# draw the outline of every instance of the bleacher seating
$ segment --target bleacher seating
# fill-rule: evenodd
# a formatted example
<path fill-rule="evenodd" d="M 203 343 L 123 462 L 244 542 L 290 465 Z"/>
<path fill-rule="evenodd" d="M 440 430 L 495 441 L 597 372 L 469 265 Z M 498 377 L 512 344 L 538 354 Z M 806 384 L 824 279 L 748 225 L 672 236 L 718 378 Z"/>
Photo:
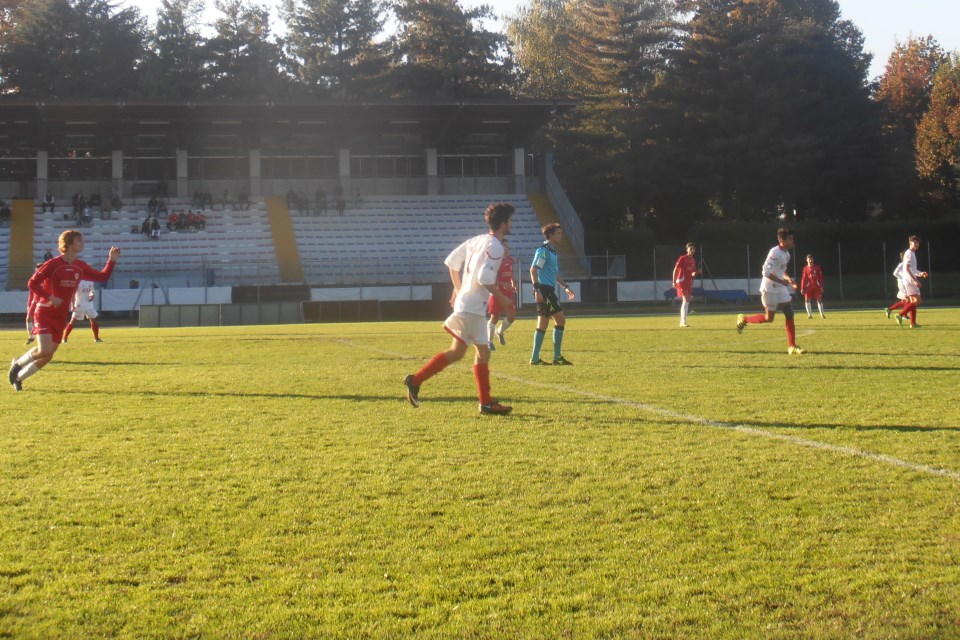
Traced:
<path fill-rule="evenodd" d="M 5 226 L 0 226 L 0 275 L 0 282 L 6 283 L 9 264 L 9 227 Z"/>
<path fill-rule="evenodd" d="M 541 239 L 538 222 L 528 199 L 514 195 L 460 195 L 456 196 L 369 196 L 359 205 L 351 202 L 342 218 L 333 208 L 323 215 L 291 215 L 305 277 L 310 284 L 322 286 L 339 285 L 447 282 L 448 276 L 442 259 L 464 239 L 486 231 L 482 214 L 489 202 L 508 201 L 517 207 L 510 241 L 521 274 Z M 121 247 L 123 253 L 113 275 L 113 287 L 126 288 L 133 279 L 143 286 L 170 287 L 249 284 L 277 284 L 282 281 L 265 204 L 261 199 L 252 203 L 249 210 L 207 210 L 205 231 L 167 231 L 165 217 L 160 215 L 161 237 L 155 241 L 138 232 L 147 214 L 145 206 L 128 205 L 105 221 L 96 216 L 91 226 L 83 228 L 86 244 L 82 258 L 96 268 L 102 267 L 111 244 Z M 75 224 L 36 208 L 34 252 L 38 262 L 49 248 L 55 253 L 59 233 Z M 173 198 L 168 201 L 169 210 L 189 209 L 189 200 Z M 0 231 L 0 243 L 5 237 L 6 229 Z"/>
<path fill-rule="evenodd" d="M 322 215 L 292 216 L 304 271 L 310 283 L 327 285 L 371 283 L 446 282 L 449 276 L 442 260 L 463 240 L 486 231 L 482 213 L 490 202 L 509 201 L 517 208 L 510 237 L 511 249 L 522 269 L 541 241 L 538 222 L 528 199 L 514 195 L 458 195 L 454 196 L 373 196 L 365 198 L 362 205 L 349 208 L 341 218 L 333 209 Z"/>

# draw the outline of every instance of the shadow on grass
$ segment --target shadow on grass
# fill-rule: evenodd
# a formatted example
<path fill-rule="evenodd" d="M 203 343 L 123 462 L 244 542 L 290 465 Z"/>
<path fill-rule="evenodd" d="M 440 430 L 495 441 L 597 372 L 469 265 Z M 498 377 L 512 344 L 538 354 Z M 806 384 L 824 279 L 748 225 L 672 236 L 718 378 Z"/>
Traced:
<path fill-rule="evenodd" d="M 799 430 L 822 429 L 829 430 L 848 429 L 858 431 L 889 431 L 909 433 L 946 431 L 951 432 L 960 432 L 960 426 L 935 426 L 913 425 L 861 425 L 808 423 L 802 424 L 772 424 L 767 422 L 735 420 L 730 422 L 731 426 L 741 426 L 767 430 L 772 429 L 795 429 Z"/>

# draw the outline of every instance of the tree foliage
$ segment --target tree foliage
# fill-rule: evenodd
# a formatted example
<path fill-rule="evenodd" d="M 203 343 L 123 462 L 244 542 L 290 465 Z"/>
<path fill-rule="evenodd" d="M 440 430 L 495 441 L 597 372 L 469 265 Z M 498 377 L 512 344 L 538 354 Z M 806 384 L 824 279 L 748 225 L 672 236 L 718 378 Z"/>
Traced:
<path fill-rule="evenodd" d="M 930 105 L 918 124 L 916 142 L 916 159 L 919 175 L 934 186 L 929 195 L 955 207 L 960 201 L 960 190 L 957 183 L 960 178 L 960 57 L 955 55 L 942 64 L 935 75 L 930 97 Z"/>
<path fill-rule="evenodd" d="M 117 98 L 135 93 L 137 85 L 137 68 L 143 57 L 145 36 L 143 23 L 136 8 L 117 9 L 107 0 L 33 0 L 22 4 L 12 16 L 0 54 L 4 92 L 42 99 L 65 98 Z"/>
<path fill-rule="evenodd" d="M 207 56 L 205 40 L 201 34 L 200 16 L 204 7 L 203 0 L 162 0 L 155 30 L 150 34 L 148 55 L 142 66 L 142 90 L 145 97 L 176 99 L 195 99 L 202 94 Z"/>
<path fill-rule="evenodd" d="M 205 91 L 208 96 L 220 98 L 243 99 L 270 99 L 285 95 L 289 86 L 281 72 L 284 65 L 281 44 L 271 37 L 270 14 L 266 6 L 243 0 L 215 0 L 215 6 L 221 15 L 214 22 L 215 33 L 207 43 L 208 59 Z"/>

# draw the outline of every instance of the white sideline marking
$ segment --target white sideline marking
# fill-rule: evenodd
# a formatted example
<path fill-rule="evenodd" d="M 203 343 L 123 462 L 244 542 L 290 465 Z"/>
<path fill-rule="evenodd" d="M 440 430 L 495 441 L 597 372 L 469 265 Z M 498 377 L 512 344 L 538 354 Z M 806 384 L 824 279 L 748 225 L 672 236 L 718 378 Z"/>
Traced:
<path fill-rule="evenodd" d="M 595 393 L 571 387 L 536 381 L 491 371 L 491 376 L 501 379 L 529 386 L 542 388 L 569 394 L 575 394 L 588 398 L 634 408 L 649 413 L 691 424 L 735 431 L 749 435 L 790 443 L 796 445 L 869 460 L 913 471 L 960 481 L 960 472 L 908 461 L 884 454 L 875 453 L 852 447 L 831 444 L 733 423 L 729 423 L 677 412 L 641 402 Z M 359 349 L 396 357 L 411 358 L 406 354 L 360 345 L 345 339 L 335 339 L 336 342 Z"/>

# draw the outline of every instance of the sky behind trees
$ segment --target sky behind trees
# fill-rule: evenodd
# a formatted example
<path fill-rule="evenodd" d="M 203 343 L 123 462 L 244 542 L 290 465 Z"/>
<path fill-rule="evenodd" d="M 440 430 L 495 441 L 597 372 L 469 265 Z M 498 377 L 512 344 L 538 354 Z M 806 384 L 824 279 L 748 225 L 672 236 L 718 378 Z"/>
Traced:
<path fill-rule="evenodd" d="M 845 19 L 851 19 L 863 32 L 865 39 L 865 50 L 875 55 L 870 72 L 871 78 L 881 75 L 887 61 L 897 42 L 904 42 L 909 36 L 933 35 L 945 50 L 960 50 L 960 31 L 956 27 L 960 22 L 960 2 L 945 2 L 941 0 L 838 0 Z M 488 3 L 499 16 L 510 15 L 516 12 L 519 0 L 489 0 L 485 2 L 474 0 L 462 0 L 463 7 L 472 7 Z M 136 6 L 153 22 L 161 0 L 122 0 L 119 5 Z M 208 15 L 212 16 L 216 14 L 212 0 L 208 2 Z M 279 18 L 279 11 L 273 10 L 275 20 Z"/>

